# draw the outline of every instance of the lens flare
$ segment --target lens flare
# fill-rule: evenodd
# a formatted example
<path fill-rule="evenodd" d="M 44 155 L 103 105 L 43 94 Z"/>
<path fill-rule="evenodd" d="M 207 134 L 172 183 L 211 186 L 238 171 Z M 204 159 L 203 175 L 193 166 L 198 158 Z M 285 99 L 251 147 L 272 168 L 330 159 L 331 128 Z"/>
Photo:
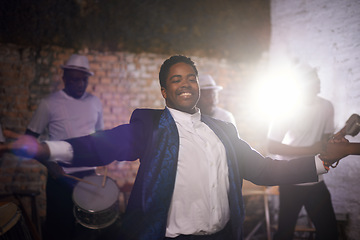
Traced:
<path fill-rule="evenodd" d="M 274 116 L 278 116 L 282 115 L 293 114 L 296 109 L 297 104 L 299 104 L 301 97 L 301 92 L 298 83 L 296 73 L 289 68 L 284 68 L 279 71 L 273 71 L 259 77 L 255 82 L 252 89 L 252 94 L 254 106 L 254 113 L 260 117 L 267 118 L 271 118 Z"/>

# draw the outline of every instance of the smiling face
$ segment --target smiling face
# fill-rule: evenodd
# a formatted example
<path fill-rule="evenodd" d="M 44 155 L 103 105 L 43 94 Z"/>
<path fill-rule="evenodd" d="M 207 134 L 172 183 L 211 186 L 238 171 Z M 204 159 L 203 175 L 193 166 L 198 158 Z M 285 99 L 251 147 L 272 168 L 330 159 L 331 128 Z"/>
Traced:
<path fill-rule="evenodd" d="M 168 107 L 192 114 L 196 112 L 195 107 L 198 100 L 200 94 L 197 76 L 195 70 L 191 65 L 181 62 L 179 62 L 170 67 L 169 72 L 166 78 L 166 87 L 161 87 L 161 93 L 165 100 Z"/>

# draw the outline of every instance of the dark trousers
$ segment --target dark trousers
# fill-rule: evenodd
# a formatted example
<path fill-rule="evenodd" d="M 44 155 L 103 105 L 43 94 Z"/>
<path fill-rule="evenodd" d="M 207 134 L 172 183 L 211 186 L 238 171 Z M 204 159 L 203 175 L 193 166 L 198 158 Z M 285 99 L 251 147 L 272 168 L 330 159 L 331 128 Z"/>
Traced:
<path fill-rule="evenodd" d="M 228 223 L 223 230 L 220 231 L 216 233 L 209 235 L 180 235 L 174 238 L 164 238 L 164 240 L 228 240 L 232 239 L 231 225 L 232 224 Z"/>
<path fill-rule="evenodd" d="M 46 218 L 43 235 L 44 240 L 71 239 L 75 239 L 76 230 L 77 224 L 73 212 L 73 206 L 74 206 L 72 198 L 73 189 L 77 183 L 77 181 L 71 178 L 63 177 L 55 179 L 50 176 L 48 176 L 46 188 L 46 199 L 47 203 L 46 210 Z M 79 173 L 71 174 L 77 177 L 82 178 L 89 175 L 93 175 L 95 172 L 92 170 Z"/>
<path fill-rule="evenodd" d="M 337 240 L 338 238 L 336 217 L 334 211 L 331 200 L 330 192 L 328 190 L 324 182 L 323 181 L 316 184 L 307 186 L 287 185 L 280 186 L 280 207 L 278 229 L 274 236 L 274 240 L 292 240 L 296 224 L 300 210 L 304 206 L 308 214 L 316 229 L 316 240 Z"/>

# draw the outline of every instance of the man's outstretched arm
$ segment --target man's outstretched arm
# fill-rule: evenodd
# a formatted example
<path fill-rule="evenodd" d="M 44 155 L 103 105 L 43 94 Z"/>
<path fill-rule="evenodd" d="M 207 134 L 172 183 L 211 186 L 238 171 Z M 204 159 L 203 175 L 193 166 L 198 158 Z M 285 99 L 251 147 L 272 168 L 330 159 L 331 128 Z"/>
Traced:
<path fill-rule="evenodd" d="M 360 155 L 360 143 L 339 142 L 328 142 L 326 146 L 326 151 L 320 155 L 321 160 L 331 165 L 332 164 L 349 155 Z"/>
<path fill-rule="evenodd" d="M 15 155 L 28 158 L 32 158 L 37 160 L 42 163 L 46 162 L 49 158 L 50 156 L 50 152 L 49 148 L 46 143 L 40 143 L 35 137 L 28 135 L 21 135 L 13 142 L 12 142 L 5 144 L 1 150 L 5 152 L 9 152 L 14 154 Z"/>

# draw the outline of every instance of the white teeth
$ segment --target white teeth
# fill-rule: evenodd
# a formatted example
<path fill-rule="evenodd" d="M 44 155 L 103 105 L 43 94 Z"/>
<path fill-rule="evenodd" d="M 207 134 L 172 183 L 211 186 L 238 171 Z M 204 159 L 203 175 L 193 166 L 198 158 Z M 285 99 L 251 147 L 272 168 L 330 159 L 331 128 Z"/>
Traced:
<path fill-rule="evenodd" d="M 193 94 L 190 93 L 181 93 L 180 96 L 189 96 Z"/>

